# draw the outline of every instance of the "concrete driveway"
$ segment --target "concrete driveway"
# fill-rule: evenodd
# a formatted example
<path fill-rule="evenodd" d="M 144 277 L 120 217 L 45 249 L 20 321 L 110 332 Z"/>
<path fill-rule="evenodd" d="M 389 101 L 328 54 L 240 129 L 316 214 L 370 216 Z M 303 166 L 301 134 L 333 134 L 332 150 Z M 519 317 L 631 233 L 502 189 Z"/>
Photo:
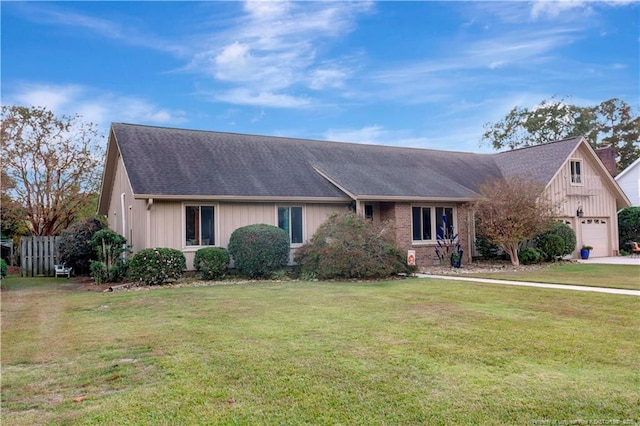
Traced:
<path fill-rule="evenodd" d="M 620 256 L 614 257 L 604 257 L 590 258 L 585 260 L 581 259 L 578 260 L 579 263 L 610 264 L 633 265 L 640 265 L 640 257 Z"/>

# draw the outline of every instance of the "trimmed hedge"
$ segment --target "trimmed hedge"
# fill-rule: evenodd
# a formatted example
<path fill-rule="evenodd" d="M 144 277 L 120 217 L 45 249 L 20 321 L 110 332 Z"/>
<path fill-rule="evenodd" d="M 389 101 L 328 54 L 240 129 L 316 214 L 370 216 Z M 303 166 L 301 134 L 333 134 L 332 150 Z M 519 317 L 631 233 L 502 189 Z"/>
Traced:
<path fill-rule="evenodd" d="M 199 249 L 195 254 L 194 261 L 194 269 L 200 274 L 203 279 L 208 280 L 214 279 L 222 277 L 227 270 L 230 262 L 230 255 L 226 249 L 217 247 L 208 247 Z"/>
<path fill-rule="evenodd" d="M 133 255 L 128 264 L 129 268 L 129 279 L 149 285 L 159 285 L 171 280 L 176 280 L 182 277 L 183 273 L 186 268 L 186 260 L 184 254 L 180 251 L 176 249 L 166 248 L 152 248 L 141 250 Z"/>
<path fill-rule="evenodd" d="M 8 267 L 6 262 L 4 259 L 0 259 L 0 278 L 4 279 L 5 278 L 7 277 L 8 269 Z"/>
<path fill-rule="evenodd" d="M 556 258 L 571 254 L 575 251 L 577 242 L 575 232 L 569 225 L 559 222 L 555 222 L 552 226 L 550 230 L 534 237 L 534 244 L 541 252 L 542 256 L 545 261 L 554 261 Z"/>
<path fill-rule="evenodd" d="M 563 239 L 559 235 L 551 233 L 546 233 L 536 237 L 535 242 L 536 248 L 538 248 L 542 255 L 542 259 L 547 262 L 555 261 L 559 257 L 561 256 L 564 251 L 565 243 Z"/>
<path fill-rule="evenodd" d="M 540 251 L 533 247 L 528 247 L 521 249 L 518 255 L 519 259 L 522 264 L 531 264 L 538 263 L 542 260 L 542 255 Z"/>
<path fill-rule="evenodd" d="M 234 261 L 234 267 L 242 274 L 252 278 L 265 277 L 287 266 L 289 258 L 290 245 L 288 233 L 279 227 L 265 224 L 257 224 L 238 228 L 231 234 L 228 246 L 228 250 Z"/>
<path fill-rule="evenodd" d="M 320 226 L 310 241 L 302 246 L 296 253 L 295 257 L 299 273 L 302 277 L 323 279 L 342 278 L 381 278 L 404 272 L 412 272 L 406 263 L 405 259 L 388 232 L 392 227 L 388 226 L 377 228 L 371 221 L 358 216 L 354 212 L 333 213 L 324 224 Z"/>

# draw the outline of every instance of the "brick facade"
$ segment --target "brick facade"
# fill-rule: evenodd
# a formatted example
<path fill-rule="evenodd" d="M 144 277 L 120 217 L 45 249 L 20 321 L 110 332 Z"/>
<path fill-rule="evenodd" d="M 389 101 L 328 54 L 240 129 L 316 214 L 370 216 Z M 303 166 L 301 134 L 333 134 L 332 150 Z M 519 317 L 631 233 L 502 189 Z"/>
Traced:
<path fill-rule="evenodd" d="M 411 203 L 380 203 L 380 217 L 382 221 L 392 221 L 394 224 L 395 238 L 399 249 L 406 254 L 408 250 L 415 250 L 416 254 L 416 261 L 418 266 L 428 266 L 433 265 L 433 261 L 436 257 L 435 252 L 435 243 L 421 244 L 413 244 L 412 239 L 412 218 Z M 456 222 L 454 226 L 459 235 L 460 243 L 464 252 L 463 257 L 463 263 L 470 263 L 472 256 L 472 247 L 470 243 L 470 233 L 473 229 L 473 218 L 471 208 L 469 203 L 456 205 L 455 210 Z"/>

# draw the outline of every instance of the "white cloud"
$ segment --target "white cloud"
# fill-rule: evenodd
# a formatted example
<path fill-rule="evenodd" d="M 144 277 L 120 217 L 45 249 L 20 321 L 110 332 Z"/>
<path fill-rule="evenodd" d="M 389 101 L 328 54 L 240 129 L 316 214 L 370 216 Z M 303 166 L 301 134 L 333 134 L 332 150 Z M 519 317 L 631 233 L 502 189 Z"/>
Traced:
<path fill-rule="evenodd" d="M 380 144 L 380 140 L 382 139 L 385 132 L 381 126 L 377 125 L 371 125 L 373 126 L 368 126 L 358 129 L 330 129 L 324 135 L 327 140 L 344 142 L 371 144 Z"/>
<path fill-rule="evenodd" d="M 233 80 L 237 79 L 239 75 L 246 79 L 247 70 L 248 66 L 251 60 L 250 56 L 249 47 L 247 44 L 236 42 L 226 47 L 220 54 L 218 54 L 214 59 L 217 71 L 216 75 L 219 79 L 226 80 Z"/>
<path fill-rule="evenodd" d="M 241 88 L 237 88 L 215 93 L 214 99 L 220 101 L 236 104 L 258 106 L 267 107 L 265 106 L 280 108 L 300 108 L 308 106 L 311 102 L 307 99 L 302 97 L 297 97 L 286 94 L 262 91 L 253 91 L 249 89 Z"/>
<path fill-rule="evenodd" d="M 580 37 L 579 30 L 570 26 L 564 26 L 546 30 L 524 30 L 502 33 L 498 36 L 482 38 L 463 43 L 461 48 L 451 50 L 450 54 L 437 58 L 395 64 L 370 75 L 367 80 L 371 85 L 361 97 L 383 99 L 405 104 L 440 103 L 469 93 L 469 89 L 479 84 L 486 88 L 492 84 L 498 85 L 503 84 L 505 78 L 514 79 L 523 78 L 528 70 L 539 72 L 541 65 L 554 59 L 557 51 Z"/>
<path fill-rule="evenodd" d="M 437 126 L 429 130 L 429 133 L 437 136 L 429 136 L 425 134 L 415 134 L 415 130 L 391 130 L 379 125 L 366 126 L 356 129 L 330 129 L 324 135 L 325 139 L 330 141 L 356 143 L 393 146 L 451 151 L 472 152 L 494 152 L 490 147 L 480 147 L 478 143 L 481 130 L 475 123 L 465 123 L 455 128 L 441 128 Z"/>
<path fill-rule="evenodd" d="M 8 92 L 3 93 L 3 104 L 13 104 L 44 107 L 59 115 L 65 114 L 70 115 L 79 114 L 84 121 L 92 122 L 103 128 L 107 128 L 112 121 L 119 121 L 156 124 L 177 124 L 185 121 L 185 112 L 163 108 L 141 98 L 111 93 L 78 85 L 59 85 L 32 83 L 24 83 L 17 86 Z"/>
<path fill-rule="evenodd" d="M 61 25 L 88 30 L 104 37 L 121 41 L 129 45 L 140 46 L 183 56 L 188 50 L 187 46 L 169 39 L 164 39 L 142 29 L 143 21 L 137 20 L 133 22 L 123 22 L 124 17 L 120 15 L 120 20 L 102 19 L 72 11 L 59 4 L 50 4 L 39 2 L 24 2 L 21 6 L 24 10 L 25 16 L 34 21 L 48 24 Z"/>
<path fill-rule="evenodd" d="M 77 85 L 61 85 L 57 86 L 49 85 L 33 85 L 29 84 L 23 86 L 19 92 L 14 94 L 14 103 L 21 105 L 25 105 L 41 107 L 45 107 L 53 111 L 62 109 L 82 92 L 82 87 Z M 5 98 L 7 97 L 5 92 Z"/>
<path fill-rule="evenodd" d="M 537 19 L 541 17 L 556 18 L 575 9 L 589 9 L 588 2 L 581 0 L 557 0 L 549 1 L 543 0 L 533 1 L 531 8 L 531 16 L 533 19 Z"/>
<path fill-rule="evenodd" d="M 333 68 L 322 68 L 310 71 L 309 76 L 309 88 L 316 90 L 323 90 L 329 88 L 340 88 L 344 86 L 345 81 L 348 77 L 350 71 L 336 67 L 335 67 Z"/>
<path fill-rule="evenodd" d="M 203 43 L 187 68 L 231 85 L 224 93 L 216 95 L 216 99 L 232 103 L 269 106 L 268 102 L 274 102 L 274 107 L 297 107 L 311 102 L 310 98 L 294 97 L 289 92 L 310 89 L 318 91 L 340 88 L 351 74 L 348 66 L 324 63 L 318 48 L 354 29 L 356 16 L 370 9 L 371 2 L 291 2 L 247 2 L 244 6 L 245 15 L 224 32 L 217 34 L 215 38 L 203 37 Z"/>

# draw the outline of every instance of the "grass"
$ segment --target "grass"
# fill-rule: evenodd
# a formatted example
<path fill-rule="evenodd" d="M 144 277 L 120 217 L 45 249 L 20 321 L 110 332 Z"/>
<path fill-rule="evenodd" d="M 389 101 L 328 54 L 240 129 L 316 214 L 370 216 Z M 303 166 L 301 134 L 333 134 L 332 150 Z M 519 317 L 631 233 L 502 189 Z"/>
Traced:
<path fill-rule="evenodd" d="M 627 289 L 640 290 L 640 267 L 632 265 L 587 264 L 579 263 L 557 263 L 542 269 L 489 273 L 475 273 L 465 274 L 465 276 L 509 280 L 578 285 Z"/>
<path fill-rule="evenodd" d="M 528 424 L 545 421 L 639 422 L 640 418 L 640 358 L 638 297 L 414 279 L 384 282 L 275 282 L 106 293 L 73 291 L 73 285 L 65 280 L 11 278 L 2 283 L 2 423 L 14 425 L 53 424 Z"/>

